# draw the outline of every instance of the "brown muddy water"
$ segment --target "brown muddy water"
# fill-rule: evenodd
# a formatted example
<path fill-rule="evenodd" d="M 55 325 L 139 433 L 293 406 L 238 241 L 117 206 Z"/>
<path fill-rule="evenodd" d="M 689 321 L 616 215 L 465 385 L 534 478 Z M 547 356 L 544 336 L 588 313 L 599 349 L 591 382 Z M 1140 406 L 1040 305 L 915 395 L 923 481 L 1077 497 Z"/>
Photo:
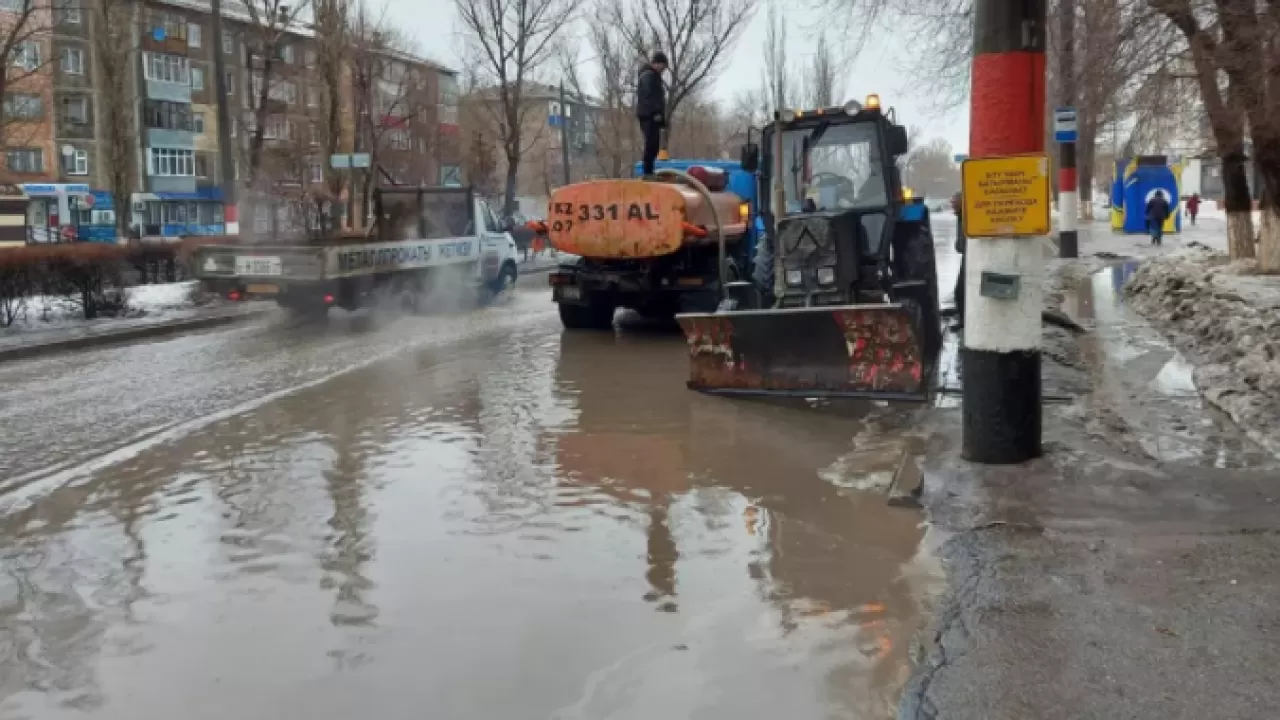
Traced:
<path fill-rule="evenodd" d="M 668 333 L 562 336 L 544 291 L 517 297 L 518 326 L 412 349 L 123 453 L 0 514 L 0 718 L 521 718 L 889 718 L 909 672 L 908 645 L 920 621 L 919 599 L 936 570 L 921 547 L 919 512 L 887 507 L 879 487 L 898 447 L 856 408 L 841 415 L 699 396 L 686 390 L 683 341 Z"/>

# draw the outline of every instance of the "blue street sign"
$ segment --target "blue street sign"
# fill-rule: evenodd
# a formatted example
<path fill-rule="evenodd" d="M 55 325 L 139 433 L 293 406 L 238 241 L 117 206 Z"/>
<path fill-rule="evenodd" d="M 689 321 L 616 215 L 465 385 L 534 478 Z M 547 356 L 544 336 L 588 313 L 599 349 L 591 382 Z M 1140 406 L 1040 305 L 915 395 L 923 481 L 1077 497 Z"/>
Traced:
<path fill-rule="evenodd" d="M 1077 113 L 1075 107 L 1062 107 L 1054 110 L 1054 141 L 1058 143 L 1074 143 L 1078 141 L 1078 130 Z"/>
<path fill-rule="evenodd" d="M 968 159 L 967 154 L 955 154 L 953 158 L 954 163 L 958 164 L 962 163 Z"/>

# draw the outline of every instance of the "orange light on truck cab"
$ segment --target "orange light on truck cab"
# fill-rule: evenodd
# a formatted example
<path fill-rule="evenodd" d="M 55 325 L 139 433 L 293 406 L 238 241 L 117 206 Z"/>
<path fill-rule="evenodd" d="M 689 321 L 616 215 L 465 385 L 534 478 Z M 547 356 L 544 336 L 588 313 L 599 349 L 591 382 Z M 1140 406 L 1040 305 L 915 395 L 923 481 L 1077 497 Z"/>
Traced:
<path fill-rule="evenodd" d="M 871 110 L 880 110 L 880 98 L 878 94 L 870 94 L 866 97 L 866 101 L 864 105 L 865 108 Z"/>
<path fill-rule="evenodd" d="M 666 149 L 660 149 L 657 156 L 657 160 L 666 161 L 670 159 L 670 155 Z"/>
<path fill-rule="evenodd" d="M 902 189 L 902 200 L 910 200 L 914 198 L 914 193 L 912 189 L 904 186 Z"/>
<path fill-rule="evenodd" d="M 750 218 L 750 207 L 749 203 L 744 202 L 739 205 L 739 221 L 744 223 Z"/>

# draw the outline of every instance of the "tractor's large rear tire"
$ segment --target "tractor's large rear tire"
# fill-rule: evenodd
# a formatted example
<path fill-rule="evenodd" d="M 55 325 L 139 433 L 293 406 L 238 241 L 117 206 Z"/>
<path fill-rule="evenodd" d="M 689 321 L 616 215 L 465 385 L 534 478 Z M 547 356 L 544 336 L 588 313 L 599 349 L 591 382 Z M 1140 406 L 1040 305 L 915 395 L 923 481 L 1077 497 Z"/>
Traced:
<path fill-rule="evenodd" d="M 606 304 L 594 304 L 578 305 L 563 303 L 558 303 L 558 309 L 560 318 L 565 329 L 576 330 L 607 330 L 612 329 L 614 316 L 616 308 L 612 305 Z"/>
<path fill-rule="evenodd" d="M 919 330 L 926 360 L 930 366 L 937 361 L 943 342 L 941 310 L 939 302 L 936 261 L 932 235 L 929 227 L 923 223 L 900 223 L 895 232 L 894 242 L 895 260 L 894 265 L 900 280 L 923 281 L 923 286 L 912 291 L 912 299 L 919 317 Z"/>

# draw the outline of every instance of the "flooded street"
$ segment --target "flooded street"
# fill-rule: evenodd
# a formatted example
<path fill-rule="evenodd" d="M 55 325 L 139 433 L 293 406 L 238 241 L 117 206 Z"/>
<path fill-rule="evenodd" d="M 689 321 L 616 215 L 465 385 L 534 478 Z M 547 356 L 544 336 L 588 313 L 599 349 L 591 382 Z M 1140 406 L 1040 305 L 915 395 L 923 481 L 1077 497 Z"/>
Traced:
<path fill-rule="evenodd" d="M 685 389 L 686 357 L 680 335 L 639 327 L 617 334 L 562 334 L 547 292 L 533 283 L 505 306 L 467 315 L 404 318 L 379 324 L 338 317 L 326 328 L 297 328 L 272 322 L 148 343 L 8 364 L 0 440 L 0 718 L 385 718 L 893 718 L 930 568 L 918 511 L 886 507 L 881 466 L 899 457 L 877 427 L 903 423 L 899 410 L 854 407 L 822 413 L 701 396 Z M 949 226 L 937 232 L 940 251 L 952 241 Z"/>

